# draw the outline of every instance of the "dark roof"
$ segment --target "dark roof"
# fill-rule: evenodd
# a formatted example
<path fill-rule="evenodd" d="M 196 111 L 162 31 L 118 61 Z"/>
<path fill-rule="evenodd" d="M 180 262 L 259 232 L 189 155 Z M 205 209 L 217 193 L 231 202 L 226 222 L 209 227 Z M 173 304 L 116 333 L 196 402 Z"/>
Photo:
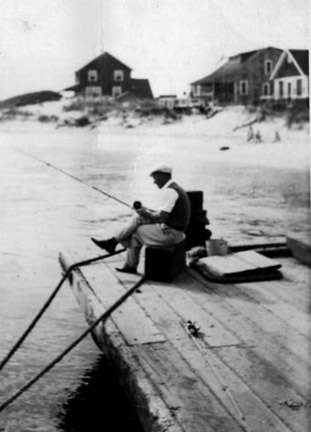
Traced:
<path fill-rule="evenodd" d="M 136 97 L 141 98 L 153 99 L 153 96 L 151 88 L 148 79 L 131 79 L 131 88 L 130 90 Z"/>
<path fill-rule="evenodd" d="M 300 50 L 290 49 L 289 51 L 293 56 L 302 70 L 306 75 L 309 75 L 309 51 L 307 50 Z"/>
<path fill-rule="evenodd" d="M 247 60 L 260 51 L 262 51 L 273 48 L 274 49 L 278 49 L 280 48 L 270 47 L 261 48 L 261 49 L 244 52 L 229 57 L 229 60 L 223 65 L 217 69 L 211 74 L 201 79 L 191 83 L 192 84 L 199 84 L 206 83 L 218 80 L 222 81 L 223 80 L 227 80 L 229 76 L 231 77 L 234 73 L 239 71 Z M 234 60 L 240 57 L 240 62 L 235 62 Z"/>
<path fill-rule="evenodd" d="M 191 83 L 194 84 L 201 84 L 210 82 L 214 81 L 218 79 L 222 80 L 229 76 L 230 74 L 230 76 L 239 70 L 242 64 L 231 61 L 229 61 L 217 69 L 211 74 L 201 79 Z"/>
<path fill-rule="evenodd" d="M 120 68 L 124 69 L 133 70 L 123 63 L 107 52 L 104 52 L 104 53 L 100 55 L 94 59 L 78 70 L 75 72 L 77 73 L 87 68 L 92 67 L 104 67 L 106 63 L 113 62 L 119 66 Z"/>
<path fill-rule="evenodd" d="M 236 57 L 241 57 L 241 60 L 242 64 L 244 62 L 250 57 L 254 54 L 260 50 L 253 50 L 251 51 L 245 52 L 237 54 L 238 55 L 230 56 L 229 59 L 232 59 Z"/>
<path fill-rule="evenodd" d="M 236 72 L 241 68 L 241 65 L 253 55 L 260 50 L 253 50 L 246 52 L 240 53 L 233 56 L 230 56 L 228 61 L 223 65 L 217 69 L 211 74 L 203 78 L 191 83 L 194 84 L 199 84 L 206 83 L 217 80 L 217 79 L 222 80 L 226 79 L 230 74 L 230 76 Z M 241 61 L 238 63 L 233 60 L 239 57 Z"/>

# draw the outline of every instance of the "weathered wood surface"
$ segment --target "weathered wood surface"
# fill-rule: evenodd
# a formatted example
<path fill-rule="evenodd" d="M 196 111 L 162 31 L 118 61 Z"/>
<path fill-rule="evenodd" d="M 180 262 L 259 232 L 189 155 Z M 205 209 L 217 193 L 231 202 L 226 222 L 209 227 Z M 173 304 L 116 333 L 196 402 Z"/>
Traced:
<path fill-rule="evenodd" d="M 307 281 L 311 270 L 301 265 L 296 266 L 292 258 L 278 260 L 283 264 L 285 280 L 234 285 L 225 285 L 207 282 L 198 274 L 188 270 L 170 284 L 146 282 L 134 296 L 105 325 L 100 343 L 103 350 L 110 354 L 122 365 L 121 370 L 146 431 L 228 432 L 236 431 L 271 432 L 306 432 L 310 430 L 310 397 L 311 379 L 309 297 Z M 116 257 L 81 270 L 101 307 L 106 308 L 138 279 L 136 275 L 116 274 L 114 267 L 120 263 L 121 257 Z M 195 321 L 201 327 L 203 348 L 199 349 L 180 324 L 182 319 Z M 83 289 L 90 289 L 84 284 Z"/>
<path fill-rule="evenodd" d="M 287 237 L 287 245 L 290 249 L 294 257 L 296 257 L 300 261 L 306 265 L 311 266 L 311 233 L 300 234 L 296 233 L 291 235 Z"/>
<path fill-rule="evenodd" d="M 255 272 L 280 268 L 282 265 L 271 259 L 259 254 L 254 251 L 244 251 L 233 254 L 229 254 L 222 256 L 209 256 L 205 258 L 201 258 L 200 261 L 201 265 L 205 265 L 208 270 L 213 274 L 220 276 L 232 276 L 245 273 L 249 274 Z"/>

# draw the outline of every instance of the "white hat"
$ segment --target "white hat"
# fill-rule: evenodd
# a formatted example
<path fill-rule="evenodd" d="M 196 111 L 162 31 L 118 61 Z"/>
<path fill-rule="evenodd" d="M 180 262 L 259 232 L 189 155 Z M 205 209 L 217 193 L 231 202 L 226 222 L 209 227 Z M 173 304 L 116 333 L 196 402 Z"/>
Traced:
<path fill-rule="evenodd" d="M 157 165 L 151 170 L 150 174 L 151 176 L 155 173 L 159 172 L 162 173 L 171 174 L 172 172 L 172 168 L 166 165 Z"/>

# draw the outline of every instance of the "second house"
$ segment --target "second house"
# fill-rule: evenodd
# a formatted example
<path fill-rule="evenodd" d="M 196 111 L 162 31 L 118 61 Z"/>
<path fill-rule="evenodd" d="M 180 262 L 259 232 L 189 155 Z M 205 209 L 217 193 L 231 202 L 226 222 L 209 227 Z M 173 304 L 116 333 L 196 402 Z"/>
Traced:
<path fill-rule="evenodd" d="M 76 84 L 64 90 L 74 91 L 76 95 L 81 96 L 89 97 L 110 96 L 114 98 L 125 97 L 133 97 L 141 99 L 152 99 L 153 96 L 148 79 L 135 79 L 131 78 L 131 68 L 130 68 L 107 52 L 105 52 L 75 72 L 75 78 Z"/>

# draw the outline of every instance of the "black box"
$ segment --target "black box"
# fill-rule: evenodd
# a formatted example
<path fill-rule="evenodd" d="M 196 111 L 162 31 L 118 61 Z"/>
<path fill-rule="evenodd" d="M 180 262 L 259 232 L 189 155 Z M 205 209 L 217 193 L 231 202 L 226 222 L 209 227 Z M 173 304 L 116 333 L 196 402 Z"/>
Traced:
<path fill-rule="evenodd" d="M 186 267 L 186 255 L 185 242 L 183 241 L 175 246 L 147 246 L 145 253 L 145 277 L 150 280 L 165 282 L 170 282 Z"/>

